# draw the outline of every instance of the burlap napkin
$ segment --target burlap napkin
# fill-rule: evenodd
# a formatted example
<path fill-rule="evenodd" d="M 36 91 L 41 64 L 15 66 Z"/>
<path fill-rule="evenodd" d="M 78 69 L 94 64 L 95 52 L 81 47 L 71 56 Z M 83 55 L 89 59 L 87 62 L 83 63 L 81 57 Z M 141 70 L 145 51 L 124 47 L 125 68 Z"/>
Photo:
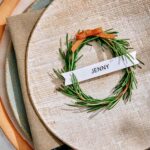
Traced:
<path fill-rule="evenodd" d="M 42 10 L 40 11 L 30 12 L 20 15 L 14 17 L 10 17 L 8 20 L 8 24 L 11 36 L 15 51 L 17 60 L 19 74 L 24 101 L 26 109 L 30 127 L 31 129 L 33 140 L 34 145 L 36 150 L 49 150 L 57 147 L 61 145 L 62 143 L 51 134 L 44 126 L 36 114 L 36 113 L 33 108 L 28 96 L 25 78 L 25 57 L 27 44 L 30 34 L 38 19 L 41 15 L 42 14 Z"/>

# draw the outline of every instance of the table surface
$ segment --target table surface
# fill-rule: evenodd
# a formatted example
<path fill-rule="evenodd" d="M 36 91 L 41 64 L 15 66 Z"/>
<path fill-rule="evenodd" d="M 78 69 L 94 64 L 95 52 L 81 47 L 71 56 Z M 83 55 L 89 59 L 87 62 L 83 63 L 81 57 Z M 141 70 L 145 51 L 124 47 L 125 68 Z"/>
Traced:
<path fill-rule="evenodd" d="M 0 128 L 0 146 L 2 150 L 15 150 L 15 149 L 7 139 L 2 130 Z"/>

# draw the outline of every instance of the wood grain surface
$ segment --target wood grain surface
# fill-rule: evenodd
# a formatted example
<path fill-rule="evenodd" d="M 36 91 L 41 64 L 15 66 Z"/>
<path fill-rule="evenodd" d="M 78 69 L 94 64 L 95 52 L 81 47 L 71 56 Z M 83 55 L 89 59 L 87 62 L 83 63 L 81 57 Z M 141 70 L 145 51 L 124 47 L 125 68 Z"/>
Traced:
<path fill-rule="evenodd" d="M 26 70 L 28 90 L 31 99 L 36 110 L 48 129 L 63 141 L 76 149 L 87 150 L 100 150 L 98 149 L 106 150 L 110 149 L 117 150 L 123 149 L 124 150 L 139 150 L 148 148 L 150 145 L 150 108 L 150 100 L 149 102 L 150 94 L 150 69 L 149 65 L 150 47 L 149 43 L 150 41 L 150 1 L 146 0 L 100 0 L 102 1 L 96 0 L 55 0 L 49 8 L 45 12 L 39 21 L 31 37 L 28 47 L 26 62 Z M 138 57 L 147 64 L 141 70 L 137 68 L 136 72 L 138 83 L 138 89 L 135 90 L 131 102 L 124 105 L 121 101 L 116 108 L 110 111 L 100 112 L 94 117 L 90 118 L 91 114 L 84 112 L 81 110 L 72 108 L 66 105 L 66 103 L 71 103 L 72 99 L 56 91 L 56 87 L 60 85 L 58 79 L 51 78 L 48 74 L 53 74 L 53 68 L 62 68 L 62 63 L 58 51 L 60 38 L 62 39 L 64 47 L 66 33 L 68 33 L 72 36 L 80 29 L 85 29 L 98 27 L 101 26 L 106 29 L 113 28 L 119 31 L 122 38 L 130 38 L 132 47 L 137 51 Z M 99 98 L 108 96 L 111 90 L 117 83 L 121 76 L 121 72 L 117 72 L 106 76 L 101 77 L 82 83 L 81 85 L 84 90 L 91 95 Z M 103 56 L 100 51 L 90 51 L 85 47 L 81 52 L 84 56 L 78 64 L 78 68 L 104 60 Z"/>

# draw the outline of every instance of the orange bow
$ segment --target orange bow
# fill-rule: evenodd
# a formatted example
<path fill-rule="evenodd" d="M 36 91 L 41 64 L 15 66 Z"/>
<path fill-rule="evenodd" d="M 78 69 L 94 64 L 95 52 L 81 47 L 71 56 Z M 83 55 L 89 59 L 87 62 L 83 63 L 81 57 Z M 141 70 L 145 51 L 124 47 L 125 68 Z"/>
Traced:
<path fill-rule="evenodd" d="M 113 39 L 117 36 L 114 34 L 108 34 L 103 31 L 102 28 L 94 28 L 96 29 L 91 29 L 85 30 L 76 34 L 76 40 L 72 47 L 72 52 L 75 52 L 76 50 L 86 38 L 92 36 L 96 36 L 107 39 Z"/>

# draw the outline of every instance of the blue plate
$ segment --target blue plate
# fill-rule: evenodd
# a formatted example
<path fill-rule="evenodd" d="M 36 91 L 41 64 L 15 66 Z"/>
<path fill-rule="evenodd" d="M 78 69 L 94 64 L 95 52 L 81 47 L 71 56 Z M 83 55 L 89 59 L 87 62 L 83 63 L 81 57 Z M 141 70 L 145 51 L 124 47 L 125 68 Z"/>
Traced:
<path fill-rule="evenodd" d="M 31 136 L 30 129 L 28 123 L 27 117 L 24 105 L 23 100 L 19 78 L 18 72 L 16 59 L 14 50 L 12 45 L 10 45 L 8 53 L 6 60 L 6 83 L 8 98 L 9 101 L 15 117 L 20 127 L 23 131 L 28 140 L 31 140 Z"/>

